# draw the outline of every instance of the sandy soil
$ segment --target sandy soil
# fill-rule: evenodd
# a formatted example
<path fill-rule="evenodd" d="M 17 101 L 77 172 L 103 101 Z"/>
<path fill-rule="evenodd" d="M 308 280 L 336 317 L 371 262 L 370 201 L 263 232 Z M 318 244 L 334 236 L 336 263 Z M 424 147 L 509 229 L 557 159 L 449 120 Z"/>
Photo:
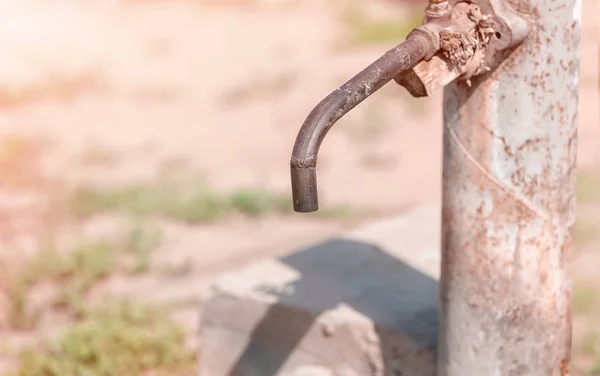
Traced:
<path fill-rule="evenodd" d="M 242 186 L 258 186 L 286 193 L 289 189 L 289 156 L 297 129 L 316 102 L 384 52 L 389 45 L 365 47 L 349 46 L 337 3 L 312 0 L 262 1 L 111 1 L 29 0 L 17 2 L 0 1 L 0 118 L 1 149 L 6 155 L 0 186 L 1 232 L 5 245 L 21 254 L 35 251 L 41 233 L 69 233 L 75 228 L 92 233 L 119 229 L 119 221 L 101 216 L 83 224 L 63 223 L 63 212 L 49 209 L 47 198 L 84 183 L 110 186 L 159 178 L 167 174 L 201 173 L 217 189 L 227 190 Z M 441 164 L 441 96 L 418 100 L 409 97 L 400 86 L 388 85 L 340 121 L 325 143 L 320 156 L 319 174 L 322 206 L 343 205 L 368 211 L 374 215 L 390 215 L 408 206 L 439 199 Z M 150 290 L 154 297 L 186 299 L 196 296 L 217 273 L 260 257 L 275 254 L 343 230 L 349 223 L 296 216 L 284 220 L 270 216 L 254 221 L 235 219 L 210 225 L 192 226 L 166 222 L 162 224 L 166 240 L 156 262 L 160 264 L 192 262 L 197 273 L 184 282 L 168 284 L 154 278 L 109 282 L 110 290 L 142 296 Z M 600 143 L 598 83 L 597 0 L 586 0 L 582 41 L 579 164 L 582 169 L 598 168 Z M 375 3 L 369 10 L 408 14 L 407 6 Z M 193 313 L 187 316 L 191 325 L 195 325 Z"/>

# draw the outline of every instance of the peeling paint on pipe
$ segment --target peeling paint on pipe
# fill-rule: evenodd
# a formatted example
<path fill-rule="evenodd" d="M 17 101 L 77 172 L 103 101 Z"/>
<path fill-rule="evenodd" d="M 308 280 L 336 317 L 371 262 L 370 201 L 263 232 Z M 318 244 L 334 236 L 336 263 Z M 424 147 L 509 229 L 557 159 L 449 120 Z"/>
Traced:
<path fill-rule="evenodd" d="M 530 33 L 524 43 L 488 77 L 476 77 L 471 88 L 461 82 L 455 82 L 446 87 L 444 99 L 444 139 L 441 304 L 438 376 L 564 376 L 569 375 L 571 339 L 571 287 L 564 260 L 571 249 L 574 220 L 578 107 L 578 85 L 581 2 L 570 0 L 539 0 L 519 1 L 509 0 L 522 15 L 530 20 Z"/>

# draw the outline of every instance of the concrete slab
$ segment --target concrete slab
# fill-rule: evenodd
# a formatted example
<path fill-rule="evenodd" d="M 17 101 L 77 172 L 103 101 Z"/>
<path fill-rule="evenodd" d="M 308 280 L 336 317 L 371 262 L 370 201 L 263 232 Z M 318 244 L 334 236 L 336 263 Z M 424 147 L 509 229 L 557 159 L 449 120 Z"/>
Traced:
<path fill-rule="evenodd" d="M 437 343 L 437 317 L 441 207 L 430 204 L 393 219 L 382 221 L 306 249 L 295 250 L 286 256 L 257 263 L 220 277 L 204 299 L 200 335 L 200 376 L 291 376 L 298 375 L 379 376 L 427 376 L 435 374 L 435 347 Z"/>

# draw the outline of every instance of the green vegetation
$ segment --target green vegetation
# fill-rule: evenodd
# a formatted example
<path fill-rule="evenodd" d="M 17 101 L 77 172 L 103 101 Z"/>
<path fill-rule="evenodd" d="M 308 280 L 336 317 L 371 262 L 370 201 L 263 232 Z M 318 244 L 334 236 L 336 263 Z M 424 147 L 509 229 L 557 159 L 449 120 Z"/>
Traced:
<path fill-rule="evenodd" d="M 143 226 L 139 224 L 135 224 L 125 238 L 122 247 L 125 251 L 132 259 L 132 263 L 128 270 L 129 274 L 138 274 L 147 272 L 150 268 L 151 264 L 151 257 L 153 253 L 158 247 L 161 241 L 161 234 L 159 229 L 147 225 Z"/>
<path fill-rule="evenodd" d="M 162 217 L 191 224 L 206 223 L 217 221 L 229 215 L 239 214 L 251 217 L 257 217 L 272 213 L 286 214 L 292 212 L 291 196 L 276 194 L 263 189 L 240 189 L 227 193 L 221 193 L 208 188 L 202 183 L 189 184 L 173 183 L 148 183 L 108 189 L 85 187 L 77 190 L 71 198 L 70 206 L 71 210 L 75 215 L 83 217 L 102 212 L 115 212 L 140 217 Z M 341 219 L 340 214 L 348 215 L 352 211 L 337 207 L 319 213 L 320 217 Z"/>
<path fill-rule="evenodd" d="M 28 349 L 22 353 L 21 366 L 13 376 L 66 376 L 75 375 L 98 376 L 131 376 L 153 374 L 176 375 L 185 370 L 187 375 L 196 365 L 195 354 L 186 348 L 184 331 L 170 320 L 167 313 L 150 306 L 135 304 L 129 301 L 116 301 L 91 310 L 74 325 L 68 328 L 57 340 L 44 344 L 41 349 L 37 348 Z"/>
<path fill-rule="evenodd" d="M 243 189 L 227 194 L 221 194 L 209 189 L 203 184 L 188 186 L 165 184 L 147 184 L 133 185 L 111 189 L 91 188 L 91 187 L 79 189 L 71 199 L 71 208 L 74 214 L 81 216 L 85 216 L 101 212 L 119 212 L 131 215 L 145 217 L 152 216 L 168 218 L 188 223 L 203 223 L 215 221 L 231 213 L 238 213 L 250 216 L 257 216 L 272 212 L 288 212 L 292 209 L 289 197 L 273 194 L 267 191 L 255 189 Z"/>
<path fill-rule="evenodd" d="M 97 376 L 148 375 L 150 371 L 155 375 L 165 375 L 190 374 L 196 367 L 195 353 L 186 348 L 184 331 L 170 320 L 166 310 L 125 300 L 102 301 L 101 306 L 90 308 L 88 294 L 97 283 L 116 273 L 140 273 L 148 270 L 152 253 L 160 242 L 160 233 L 148 226 L 137 223 L 125 235 L 112 240 L 101 239 L 82 242 L 69 251 L 60 251 L 50 247 L 18 269 L 17 274 L 5 275 L 9 297 L 8 322 L 12 330 L 34 330 L 43 314 L 50 311 L 67 313 L 73 321 L 56 339 L 22 351 L 20 365 L 12 376 L 67 376 L 76 375 Z M 49 303 L 36 309 L 29 305 L 32 289 L 42 284 L 53 287 Z"/>
<path fill-rule="evenodd" d="M 108 275 L 115 266 L 116 262 L 114 249 L 109 243 L 102 241 L 80 244 L 70 252 L 61 252 L 51 249 L 43 251 L 40 255 L 25 266 L 18 275 L 11 279 L 9 286 L 9 324 L 15 329 L 25 330 L 34 327 L 42 313 L 38 311 L 33 311 L 27 306 L 28 294 L 32 287 L 43 282 L 56 284 L 58 291 L 52 302 L 52 307 L 67 309 L 76 315 L 81 315 L 84 306 L 82 297 L 95 283 Z"/>
<path fill-rule="evenodd" d="M 82 242 L 72 249 L 66 252 L 57 250 L 51 247 L 41 252 L 37 257 L 26 264 L 16 275 L 9 279 L 8 287 L 9 307 L 8 312 L 9 324 L 13 329 L 24 330 L 33 329 L 42 314 L 39 310 L 33 310 L 27 305 L 28 295 L 32 288 L 42 283 L 46 283 L 54 287 L 56 291 L 51 302 L 51 308 L 63 310 L 75 317 L 81 317 L 85 315 L 85 296 L 95 284 L 115 272 L 134 274 L 144 272 L 149 269 L 151 255 L 158 245 L 159 239 L 159 233 L 137 225 L 124 237 L 111 241 L 103 239 Z"/>

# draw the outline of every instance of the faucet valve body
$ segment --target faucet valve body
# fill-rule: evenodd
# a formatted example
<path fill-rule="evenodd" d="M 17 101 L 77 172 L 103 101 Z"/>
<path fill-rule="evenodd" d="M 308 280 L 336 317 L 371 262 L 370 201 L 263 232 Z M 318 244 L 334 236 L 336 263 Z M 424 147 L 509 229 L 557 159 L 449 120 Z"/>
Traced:
<path fill-rule="evenodd" d="M 506 57 L 510 49 L 519 45 L 528 33 L 528 24 L 509 9 L 502 0 L 476 0 L 468 1 L 446 0 L 430 0 L 425 12 L 424 24 L 414 29 L 404 42 L 392 49 L 325 98 L 312 110 L 303 124 L 296 139 L 290 163 L 294 211 L 309 212 L 318 210 L 316 167 L 319 148 L 326 134 L 339 119 L 392 79 L 403 86 L 415 97 L 427 96 L 458 78 L 470 87 L 472 78 L 483 76 L 499 65 Z"/>
<path fill-rule="evenodd" d="M 438 41 L 438 48 L 432 56 L 396 77 L 395 81 L 416 97 L 430 96 L 436 91 L 457 79 L 471 87 L 473 77 L 485 78 L 487 73 L 496 68 L 516 46 L 522 43 L 528 32 L 527 22 L 510 10 L 502 0 L 453 1 L 450 11 L 442 17 L 426 17 L 425 24 L 417 28 L 435 34 Z M 431 0 L 428 8 L 433 7 L 440 0 Z"/>

